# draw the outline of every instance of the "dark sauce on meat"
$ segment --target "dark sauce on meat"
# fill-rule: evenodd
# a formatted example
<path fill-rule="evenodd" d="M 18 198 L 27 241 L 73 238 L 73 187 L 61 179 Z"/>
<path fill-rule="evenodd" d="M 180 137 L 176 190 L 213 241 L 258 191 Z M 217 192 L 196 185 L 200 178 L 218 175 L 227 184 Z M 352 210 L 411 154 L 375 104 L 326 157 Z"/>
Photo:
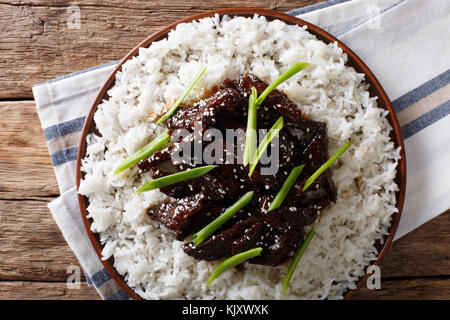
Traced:
<path fill-rule="evenodd" d="M 273 90 L 258 109 L 258 128 L 270 128 L 280 116 L 284 116 L 284 126 L 278 135 L 279 146 L 278 171 L 272 175 L 262 175 L 259 170 L 263 165 L 259 163 L 250 179 L 248 175 L 249 166 L 244 167 L 237 159 L 239 153 L 236 147 L 230 151 L 225 140 L 217 141 L 237 160 L 230 163 L 223 163 L 206 175 L 162 188 L 162 192 L 174 198 L 173 202 L 149 208 L 148 213 L 152 219 L 158 221 L 177 234 L 177 239 L 182 240 L 207 225 L 221 214 L 247 191 L 255 191 L 252 201 L 219 229 L 208 239 L 196 246 L 190 241 L 182 245 L 185 253 L 199 260 L 213 260 L 230 256 L 257 246 L 264 248 L 262 254 L 250 260 L 251 263 L 275 266 L 285 262 L 300 246 L 305 236 L 304 227 L 313 223 L 323 209 L 336 201 L 336 189 L 329 170 L 325 171 L 305 193 L 301 191 L 305 180 L 328 159 L 327 123 L 312 120 L 302 116 L 296 104 L 280 91 Z M 178 109 L 167 121 L 167 126 L 171 132 L 182 129 L 190 133 L 165 149 L 161 150 L 139 164 L 141 170 L 150 172 L 154 179 L 172 173 L 205 164 L 197 164 L 188 157 L 187 161 L 175 162 L 171 156 L 185 146 L 195 147 L 195 143 L 201 144 L 202 151 L 207 145 L 201 135 L 208 129 L 215 128 L 225 134 L 225 129 L 241 129 L 245 134 L 248 100 L 252 87 L 256 88 L 259 96 L 268 85 L 250 73 L 237 80 L 224 80 L 218 90 L 209 97 L 198 102 L 193 105 Z M 279 208 L 268 212 L 267 209 L 293 167 L 305 163 L 305 168 L 286 198 Z"/>

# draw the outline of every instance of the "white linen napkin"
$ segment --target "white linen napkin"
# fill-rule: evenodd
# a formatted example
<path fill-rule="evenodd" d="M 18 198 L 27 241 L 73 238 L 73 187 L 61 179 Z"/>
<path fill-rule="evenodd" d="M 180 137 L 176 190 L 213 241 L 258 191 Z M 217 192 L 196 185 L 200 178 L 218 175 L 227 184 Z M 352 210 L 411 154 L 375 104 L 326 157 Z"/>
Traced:
<path fill-rule="evenodd" d="M 289 13 L 319 26 L 336 36 L 352 49 L 372 70 L 391 99 L 399 120 L 405 142 L 407 165 L 407 181 L 406 200 L 396 239 L 450 208 L 450 176 L 448 166 L 450 161 L 450 44 L 448 30 L 450 23 L 450 1 L 444 0 L 353 0 L 332 0 L 294 10 Z M 103 299 L 129 299 L 128 295 L 121 289 L 104 268 L 91 245 L 84 227 L 79 209 L 75 184 L 75 163 L 79 136 L 85 118 L 98 91 L 118 61 L 110 63 L 51 80 L 32 87 L 37 109 L 45 134 L 61 195 L 48 205 L 54 219 L 84 270 L 89 283 L 94 285 Z"/>

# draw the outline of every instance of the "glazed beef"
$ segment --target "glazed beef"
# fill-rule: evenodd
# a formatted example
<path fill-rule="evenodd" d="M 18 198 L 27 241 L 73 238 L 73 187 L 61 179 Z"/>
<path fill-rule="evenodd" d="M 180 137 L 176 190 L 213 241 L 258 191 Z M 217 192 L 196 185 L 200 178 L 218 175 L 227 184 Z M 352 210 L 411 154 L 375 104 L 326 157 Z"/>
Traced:
<path fill-rule="evenodd" d="M 231 244 L 231 255 L 234 255 L 244 251 L 248 250 L 254 246 L 261 236 L 261 232 L 264 224 L 260 221 L 255 221 L 251 226 L 244 231 L 244 233 Z"/>
<path fill-rule="evenodd" d="M 165 194 L 174 198 L 182 198 L 186 196 L 190 193 L 185 182 L 181 182 L 160 188 L 160 191 Z M 166 170 L 159 167 L 151 167 L 149 170 L 153 180 L 170 174 L 173 173 L 167 170 Z"/>
<path fill-rule="evenodd" d="M 276 231 L 269 228 L 266 228 L 262 233 L 264 237 L 257 245 L 264 247 L 261 255 L 250 260 L 250 263 L 274 266 L 284 263 L 300 246 L 304 238 L 304 232 L 300 230 L 291 230 L 283 232 Z"/>
<path fill-rule="evenodd" d="M 198 178 L 186 181 L 189 189 L 195 192 L 199 191 L 203 192 L 206 196 L 208 200 L 235 199 L 239 197 L 240 183 L 232 178 L 226 178 L 213 172 Z"/>
<path fill-rule="evenodd" d="M 295 103 L 279 90 L 273 90 L 258 109 L 258 129 L 269 129 L 280 116 L 284 116 L 284 126 L 267 151 L 270 156 L 279 151 L 274 172 L 262 171 L 274 164 L 259 162 L 250 178 L 248 165 L 242 166 L 243 145 L 245 134 L 248 100 L 252 86 L 261 94 L 268 85 L 250 73 L 237 80 L 226 80 L 222 82 L 219 91 L 193 105 L 180 108 L 166 121 L 170 130 L 186 130 L 188 134 L 140 163 L 139 168 L 143 171 L 149 171 L 154 179 L 190 168 L 205 165 L 205 153 L 215 159 L 221 159 L 214 170 L 203 176 L 161 188 L 160 191 L 172 197 L 172 202 L 149 209 L 147 214 L 178 234 L 177 239 L 182 240 L 203 228 L 220 215 L 247 191 L 255 191 L 252 201 L 235 215 L 210 237 L 196 247 L 191 241 L 183 245 L 184 252 L 197 259 L 208 261 L 227 257 L 255 247 L 263 247 L 262 255 L 251 259 L 251 263 L 275 266 L 284 262 L 298 249 L 304 238 L 303 227 L 313 223 L 325 208 L 336 201 L 337 191 L 328 169 L 303 193 L 302 189 L 307 178 L 328 159 L 327 123 L 304 118 Z M 280 207 L 271 211 L 267 211 L 271 203 L 292 169 L 302 163 L 306 166 Z M 182 155 L 183 162 L 176 161 L 175 153 L 193 149 L 201 146 L 202 162 L 194 157 L 194 153 Z M 218 130 L 223 135 L 216 141 L 208 138 L 208 129 Z M 233 141 L 227 141 L 226 129 L 237 129 L 241 135 L 232 137 Z M 217 150 L 210 147 L 209 143 L 216 143 L 224 153 L 216 155 Z"/>
<path fill-rule="evenodd" d="M 175 114 L 167 120 L 167 124 L 170 129 L 186 129 L 192 131 L 194 130 L 196 124 L 200 123 L 204 126 L 208 126 L 215 125 L 220 122 L 219 119 L 223 117 L 228 117 L 241 118 L 243 108 L 247 105 L 246 101 L 238 91 L 232 88 L 226 88 L 217 92 L 208 98 L 200 101 L 190 108 L 179 108 Z"/>
<path fill-rule="evenodd" d="M 299 229 L 304 226 L 313 223 L 317 216 L 317 212 L 308 207 L 290 206 L 282 206 L 276 209 L 267 212 L 271 202 L 273 201 L 273 197 L 268 195 L 264 195 L 261 200 L 259 206 L 259 210 L 262 220 L 268 225 L 276 229 L 284 232 L 290 230 Z"/>
<path fill-rule="evenodd" d="M 189 223 L 193 216 L 197 213 L 202 210 L 205 197 L 202 193 L 178 199 L 172 203 L 164 204 L 156 208 L 150 208 L 147 213 L 154 219 L 164 224 L 168 228 L 172 230 L 180 231 L 184 229 Z"/>
<path fill-rule="evenodd" d="M 330 169 L 321 174 L 310 187 L 304 192 L 302 191 L 305 181 L 306 183 L 307 176 L 303 175 L 301 179 L 297 180 L 286 199 L 286 203 L 293 205 L 305 206 L 312 205 L 316 202 L 322 199 L 326 198 L 330 202 L 336 202 L 337 190 L 335 185 L 331 177 Z"/>
<path fill-rule="evenodd" d="M 152 168 L 168 162 L 170 162 L 173 171 L 183 171 L 189 168 L 195 167 L 195 159 L 192 153 L 193 152 L 195 143 L 202 143 L 202 149 L 203 147 L 203 134 L 207 128 L 201 126 L 199 129 L 189 133 L 185 136 L 181 136 L 181 133 L 177 134 L 176 130 L 172 130 L 172 137 L 180 135 L 180 139 L 173 144 L 166 147 L 161 150 L 157 151 L 149 157 L 139 162 L 138 166 L 142 172 L 147 172 Z M 184 154 L 185 151 L 190 151 L 190 154 Z"/>
<path fill-rule="evenodd" d="M 211 222 L 219 216 L 223 212 L 223 208 L 221 206 L 217 205 L 212 202 L 208 202 L 205 206 L 202 211 L 193 216 L 189 224 L 182 231 L 177 234 L 177 240 L 184 240 L 188 236 L 200 230 Z"/>
<path fill-rule="evenodd" d="M 272 148 L 278 148 L 278 163 L 274 166 L 268 165 L 264 166 L 268 169 L 269 167 L 275 169 L 275 173 L 271 174 L 271 170 L 267 170 L 265 174 L 261 169 L 262 165 L 259 162 L 254 172 L 250 178 L 250 182 L 253 184 L 258 184 L 275 191 L 279 190 L 291 170 L 294 166 L 294 161 L 296 154 L 295 145 L 291 138 L 287 133 L 280 131 L 279 135 L 272 140 Z M 248 176 L 248 171 L 246 171 L 246 172 Z"/>
<path fill-rule="evenodd" d="M 265 99 L 258 110 L 258 120 L 264 122 L 269 122 L 273 124 L 278 118 L 281 115 L 286 117 L 290 120 L 295 122 L 301 120 L 301 111 L 294 102 L 291 101 L 285 94 L 278 90 L 273 90 Z M 234 81 L 227 80 L 221 83 L 221 88 L 233 88 L 239 91 L 240 94 L 248 100 L 251 93 L 251 88 L 254 86 L 258 93 L 258 96 L 269 86 L 263 81 L 251 74 L 248 74 L 238 80 Z"/>
<path fill-rule="evenodd" d="M 232 252 L 232 244 L 244 234 L 245 234 L 246 228 L 250 227 L 258 221 L 253 217 L 238 222 L 231 227 L 213 236 L 207 240 L 196 246 L 191 242 L 189 242 L 183 245 L 183 249 L 185 253 L 197 259 L 206 260 L 214 260 L 224 256 L 229 256 Z"/>

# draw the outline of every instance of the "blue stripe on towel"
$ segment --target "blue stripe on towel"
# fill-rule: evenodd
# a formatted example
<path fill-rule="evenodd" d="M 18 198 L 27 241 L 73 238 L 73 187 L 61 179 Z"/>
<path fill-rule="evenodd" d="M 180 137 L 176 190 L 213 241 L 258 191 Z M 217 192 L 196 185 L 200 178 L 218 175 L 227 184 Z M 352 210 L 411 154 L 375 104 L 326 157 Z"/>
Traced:
<path fill-rule="evenodd" d="M 93 284 L 89 276 L 85 273 L 85 276 L 88 286 L 91 286 Z"/>
<path fill-rule="evenodd" d="M 76 160 L 77 156 L 77 147 L 72 147 L 74 148 L 65 149 L 52 154 L 51 155 L 51 159 L 54 167 L 63 164 L 67 162 Z"/>
<path fill-rule="evenodd" d="M 398 98 L 392 102 L 395 111 L 399 112 L 403 110 L 422 99 L 445 86 L 450 82 L 450 69 L 436 77 L 430 80 L 413 90 Z"/>
<path fill-rule="evenodd" d="M 309 12 L 316 10 L 325 8 L 333 5 L 338 4 L 349 1 L 350 0 L 331 0 L 327 1 L 311 5 L 296 9 L 286 12 L 289 14 L 295 16 Z"/>
<path fill-rule="evenodd" d="M 107 300 L 128 300 L 131 298 L 125 293 L 126 292 L 121 289 L 106 299 Z"/>
<path fill-rule="evenodd" d="M 44 133 L 47 141 L 50 140 L 69 134 L 76 132 L 81 131 L 82 128 L 85 120 L 85 117 L 80 117 L 75 119 L 57 124 L 46 128 L 44 128 Z"/>
<path fill-rule="evenodd" d="M 99 288 L 101 286 L 106 282 L 112 279 L 110 275 L 106 269 L 102 269 L 90 277 L 91 282 L 93 283 L 95 287 Z"/>
<path fill-rule="evenodd" d="M 420 117 L 412 121 L 405 125 L 401 129 L 404 140 L 425 128 L 450 114 L 450 100 L 449 100 Z"/>

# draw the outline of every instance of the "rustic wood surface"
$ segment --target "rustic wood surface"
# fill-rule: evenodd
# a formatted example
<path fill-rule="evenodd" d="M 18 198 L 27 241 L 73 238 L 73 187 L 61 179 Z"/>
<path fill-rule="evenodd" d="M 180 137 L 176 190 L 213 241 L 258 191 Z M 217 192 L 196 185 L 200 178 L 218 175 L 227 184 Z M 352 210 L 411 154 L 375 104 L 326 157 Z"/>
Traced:
<path fill-rule="evenodd" d="M 26 0 L 0 2 L 0 123 L 0 299 L 99 299 L 94 288 L 88 287 L 82 274 L 80 288 L 68 289 L 66 282 L 71 273 L 68 268 L 79 265 L 52 218 L 47 206 L 59 193 L 44 137 L 32 97 L 31 88 L 33 84 L 82 69 L 119 59 L 140 41 L 159 28 L 182 17 L 210 9 L 230 7 L 261 7 L 286 11 L 321 1 L 281 1 L 254 0 L 245 2 L 238 0 L 216 1 L 212 2 L 187 0 L 161 1 L 71 1 L 69 5 L 79 5 L 81 17 L 80 29 L 69 30 L 67 24 L 69 4 L 63 1 L 51 0 L 44 1 Z M 354 298 L 359 299 L 450 299 L 450 210 L 397 241 L 392 245 L 381 266 L 381 290 L 362 289 Z"/>

